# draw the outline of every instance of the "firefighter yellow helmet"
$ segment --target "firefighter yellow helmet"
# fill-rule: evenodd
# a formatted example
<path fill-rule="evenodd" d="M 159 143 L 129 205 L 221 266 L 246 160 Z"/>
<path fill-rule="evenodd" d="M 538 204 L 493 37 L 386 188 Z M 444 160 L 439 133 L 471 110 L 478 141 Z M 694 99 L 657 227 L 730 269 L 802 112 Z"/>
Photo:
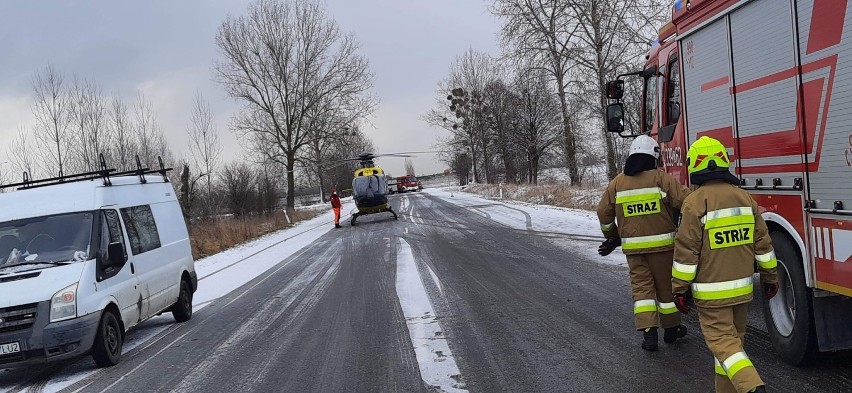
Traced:
<path fill-rule="evenodd" d="M 702 136 L 692 144 L 687 153 L 687 164 L 689 174 L 722 171 L 727 171 L 730 166 L 730 161 L 725 146 L 717 140 L 706 136 Z"/>

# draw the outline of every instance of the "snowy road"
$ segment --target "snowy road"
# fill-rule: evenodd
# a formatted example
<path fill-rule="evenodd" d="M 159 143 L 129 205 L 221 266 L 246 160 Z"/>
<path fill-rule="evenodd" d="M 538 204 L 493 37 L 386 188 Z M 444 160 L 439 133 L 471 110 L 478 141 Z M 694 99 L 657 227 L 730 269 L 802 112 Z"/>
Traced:
<path fill-rule="evenodd" d="M 432 189 L 427 192 L 391 196 L 401 217 L 395 222 L 389 215 L 362 217 L 356 226 L 327 231 L 326 217 L 233 251 L 198 262 L 200 272 L 210 278 L 201 281 L 194 320 L 182 325 L 173 324 L 167 315 L 148 322 L 130 335 L 133 344 L 118 367 L 96 370 L 88 358 L 27 370 L 0 371 L 0 391 L 135 392 L 144 391 L 225 392 L 712 392 L 712 360 L 698 331 L 694 314 L 686 318 L 691 332 L 686 341 L 650 354 L 639 349 L 640 336 L 633 330 L 627 273 L 621 253 L 601 258 L 594 253 L 599 241 L 596 222 L 590 213 L 507 204 Z M 765 334 L 754 328 L 748 336 L 747 350 L 773 392 L 852 392 L 852 359 L 847 355 L 830 357 L 812 368 L 787 367 L 773 354 Z"/>

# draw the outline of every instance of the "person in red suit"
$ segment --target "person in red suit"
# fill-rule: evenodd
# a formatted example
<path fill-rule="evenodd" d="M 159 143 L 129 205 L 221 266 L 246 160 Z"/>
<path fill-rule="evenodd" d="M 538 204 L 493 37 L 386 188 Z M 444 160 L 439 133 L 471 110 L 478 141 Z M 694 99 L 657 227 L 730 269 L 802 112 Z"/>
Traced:
<path fill-rule="evenodd" d="M 341 215 L 341 207 L 342 207 L 340 199 L 335 189 L 331 189 L 331 195 L 330 200 L 334 213 L 334 218 L 335 228 L 341 228 L 339 222 Z"/>

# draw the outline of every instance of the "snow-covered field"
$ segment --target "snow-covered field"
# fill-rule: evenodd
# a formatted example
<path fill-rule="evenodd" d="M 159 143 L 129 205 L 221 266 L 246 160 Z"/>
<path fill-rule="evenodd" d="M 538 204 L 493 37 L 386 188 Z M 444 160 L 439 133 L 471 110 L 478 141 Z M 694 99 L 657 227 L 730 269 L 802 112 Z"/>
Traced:
<path fill-rule="evenodd" d="M 297 224 L 293 227 L 273 233 L 222 252 L 196 261 L 195 265 L 199 280 L 199 290 L 194 294 L 193 305 L 194 311 L 198 311 L 218 299 L 260 276 L 284 260 L 295 254 L 333 228 L 333 216 L 329 208 L 328 212 L 312 219 Z M 125 354 L 142 345 L 153 345 L 152 339 L 167 329 L 176 325 L 170 313 L 145 321 L 128 335 L 124 347 Z M 44 392 L 57 392 L 97 372 L 90 357 L 83 357 L 59 374 L 52 377 L 50 382 L 44 387 Z M 344 202 L 343 211 L 347 212 L 354 208 L 353 204 Z"/>
<path fill-rule="evenodd" d="M 429 189 L 424 191 L 499 223 L 514 229 L 541 232 L 545 234 L 560 234 L 570 241 L 583 243 L 579 249 L 586 250 L 584 255 L 594 260 L 615 265 L 626 265 L 626 260 L 619 248 L 607 257 L 602 257 L 597 254 L 597 247 L 603 239 L 596 213 L 587 210 L 573 209 L 511 201 L 489 199 L 466 192 L 459 192 L 457 187 L 438 189 Z"/>

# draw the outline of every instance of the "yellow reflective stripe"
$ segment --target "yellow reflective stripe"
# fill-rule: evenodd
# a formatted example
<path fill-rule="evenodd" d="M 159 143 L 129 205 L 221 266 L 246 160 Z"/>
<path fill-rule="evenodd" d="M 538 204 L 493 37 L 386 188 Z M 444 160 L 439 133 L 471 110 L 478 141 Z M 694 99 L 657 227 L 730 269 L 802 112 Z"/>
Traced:
<path fill-rule="evenodd" d="M 777 267 L 777 259 L 773 250 L 768 253 L 754 256 L 760 268 L 765 269 L 772 269 Z"/>
<path fill-rule="evenodd" d="M 667 195 L 658 187 L 651 187 L 649 188 L 645 188 L 621 191 L 616 192 L 616 204 L 656 199 L 661 199 Z"/>
<path fill-rule="evenodd" d="M 666 314 L 664 315 L 672 314 L 678 312 L 676 305 L 672 302 L 667 302 L 669 303 L 658 303 L 658 309 L 661 314 Z"/>
<path fill-rule="evenodd" d="M 634 302 L 634 314 L 649 312 L 657 312 L 657 305 L 655 300 L 650 299 L 648 300 L 639 300 Z"/>
<path fill-rule="evenodd" d="M 726 376 L 727 376 L 727 374 L 721 364 L 718 360 L 714 358 L 715 367 L 715 373 L 719 375 Z"/>
<path fill-rule="evenodd" d="M 762 262 L 758 261 L 758 266 L 763 269 L 770 270 L 768 269 L 773 269 L 777 267 L 777 259 L 773 259 L 767 262 Z"/>
<path fill-rule="evenodd" d="M 728 208 L 715 210 L 707 212 L 701 219 L 701 223 L 704 224 L 708 221 L 727 217 L 745 215 L 749 215 L 754 216 L 753 208 L 749 207 L 736 207 L 732 208 Z"/>
<path fill-rule="evenodd" d="M 681 280 L 685 281 L 690 282 L 695 279 L 697 269 L 697 265 L 692 265 L 682 264 L 674 260 L 672 268 L 672 276 Z"/>
<path fill-rule="evenodd" d="M 665 234 L 637 237 L 627 238 L 622 238 L 622 250 L 631 250 L 653 248 L 666 246 L 674 244 L 675 233 L 667 233 Z"/>
<path fill-rule="evenodd" d="M 708 229 L 724 227 L 736 225 L 747 224 L 754 224 L 755 220 L 753 215 L 741 215 L 737 216 L 732 216 L 709 220 L 705 224 L 705 228 Z"/>
<path fill-rule="evenodd" d="M 601 224 L 601 229 L 604 233 L 605 232 L 612 230 L 615 224 L 614 220 L 612 223 L 606 224 Z"/>
<path fill-rule="evenodd" d="M 716 300 L 733 298 L 749 294 L 753 292 L 753 285 L 751 276 L 742 279 L 712 283 L 691 283 L 693 294 L 695 299 L 702 300 Z"/>
<path fill-rule="evenodd" d="M 738 352 L 731 356 L 723 362 L 723 367 L 727 372 L 728 377 L 732 379 L 739 371 L 747 367 L 753 367 L 753 364 L 748 357 L 744 352 Z"/>

